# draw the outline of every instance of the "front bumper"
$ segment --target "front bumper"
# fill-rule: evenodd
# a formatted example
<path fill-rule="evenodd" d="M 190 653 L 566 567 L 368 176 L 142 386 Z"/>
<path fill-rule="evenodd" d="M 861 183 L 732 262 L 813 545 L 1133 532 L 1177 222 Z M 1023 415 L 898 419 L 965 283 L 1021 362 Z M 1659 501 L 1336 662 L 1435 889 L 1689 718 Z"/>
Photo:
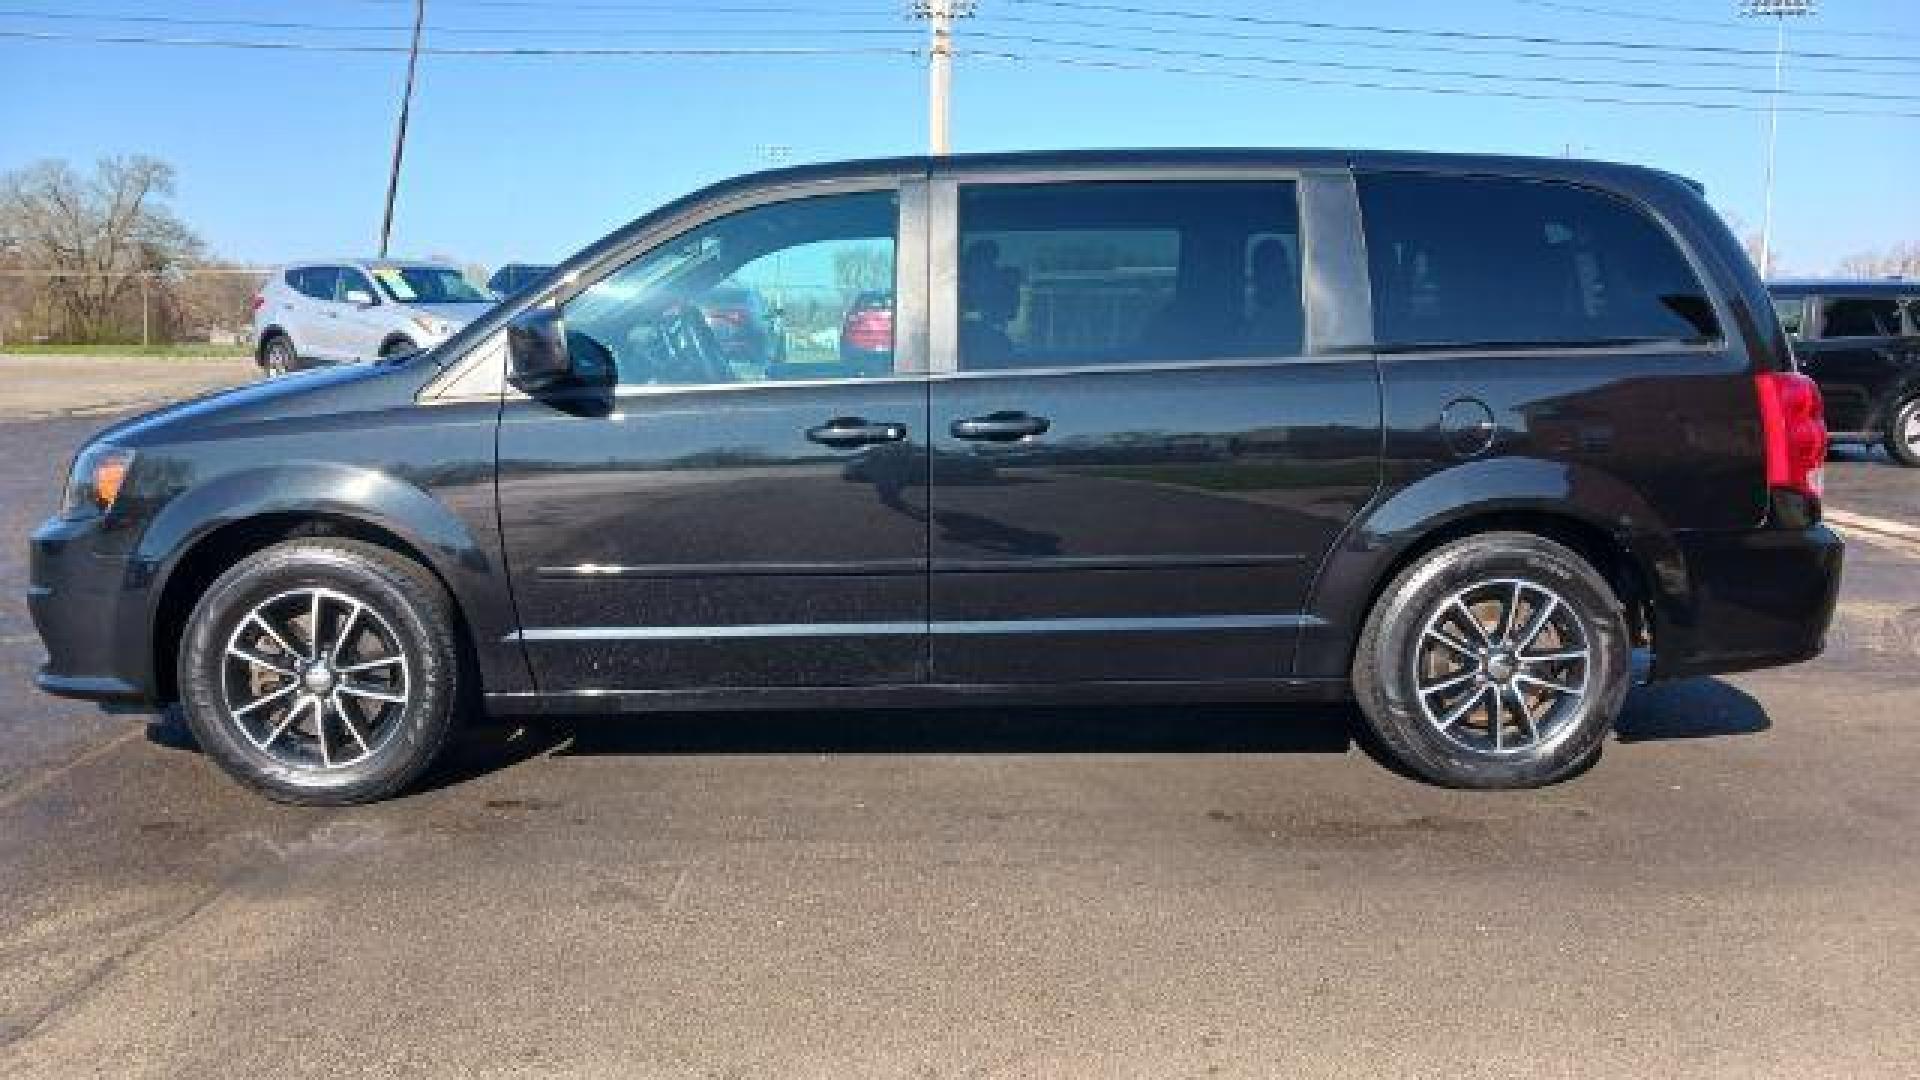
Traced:
<path fill-rule="evenodd" d="M 80 521 L 49 520 L 32 534 L 28 607 L 49 657 L 35 680 L 41 690 L 56 695 L 126 705 L 151 705 L 153 697 L 150 627 L 145 576 L 129 558 L 133 539 L 131 529 L 98 518 Z"/>
<path fill-rule="evenodd" d="M 1844 543 L 1822 524 L 1800 528 L 1776 528 L 1726 533 L 1682 533 L 1677 538 L 1684 566 L 1684 586 L 1655 601 L 1654 677 L 1663 679 L 1732 672 L 1797 663 L 1819 656 L 1835 609 L 1843 565 Z"/>

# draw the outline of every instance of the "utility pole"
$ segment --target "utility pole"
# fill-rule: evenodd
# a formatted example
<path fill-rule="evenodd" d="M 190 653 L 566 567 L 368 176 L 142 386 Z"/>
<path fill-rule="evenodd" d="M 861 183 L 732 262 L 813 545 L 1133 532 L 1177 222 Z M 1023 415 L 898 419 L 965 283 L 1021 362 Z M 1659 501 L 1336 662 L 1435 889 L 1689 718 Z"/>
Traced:
<path fill-rule="evenodd" d="M 395 202 L 401 168 L 424 20 L 425 0 L 415 0 L 415 14 L 402 100 L 399 113 L 380 237 L 378 257 L 387 258 Z"/>
<path fill-rule="evenodd" d="M 929 147 L 931 155 L 942 156 L 950 153 L 950 121 L 952 32 L 954 19 L 971 17 L 975 11 L 974 0 L 914 0 L 909 9 L 912 18 L 928 21 L 930 30 L 928 64 Z"/>
<path fill-rule="evenodd" d="M 1783 91 L 1786 18 L 1815 14 L 1817 0 L 1739 0 L 1739 11 L 1742 16 L 1758 18 L 1770 16 L 1776 19 L 1776 45 L 1773 89 L 1769 99 L 1768 137 L 1764 189 L 1764 203 L 1759 264 L 1758 268 L 1763 277 L 1771 273 L 1771 244 L 1779 100 Z"/>

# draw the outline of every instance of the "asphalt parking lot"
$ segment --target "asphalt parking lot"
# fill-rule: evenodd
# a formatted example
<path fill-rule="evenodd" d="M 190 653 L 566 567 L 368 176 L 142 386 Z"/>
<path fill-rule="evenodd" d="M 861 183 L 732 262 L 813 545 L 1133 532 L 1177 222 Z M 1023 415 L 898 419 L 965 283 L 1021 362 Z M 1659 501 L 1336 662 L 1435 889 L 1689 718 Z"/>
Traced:
<path fill-rule="evenodd" d="M 24 536 L 52 505 L 66 456 L 103 416 L 0 420 L 0 1077 L 451 1076 L 469 1077 L 1913 1076 L 1920 1051 L 1920 547 L 1896 527 L 1920 525 L 1920 474 L 1847 450 L 1831 464 L 1832 506 L 1855 517 L 1842 613 L 1829 655 L 1803 667 L 1637 690 L 1600 766 L 1574 781 L 1534 793 L 1480 794 L 1434 790 L 1385 771 L 1352 743 L 1348 710 L 1242 708 L 681 716 L 477 730 L 427 791 L 369 809 L 311 810 L 272 806 L 225 781 L 173 724 L 38 696 L 30 682 L 41 655 L 22 601 Z"/>

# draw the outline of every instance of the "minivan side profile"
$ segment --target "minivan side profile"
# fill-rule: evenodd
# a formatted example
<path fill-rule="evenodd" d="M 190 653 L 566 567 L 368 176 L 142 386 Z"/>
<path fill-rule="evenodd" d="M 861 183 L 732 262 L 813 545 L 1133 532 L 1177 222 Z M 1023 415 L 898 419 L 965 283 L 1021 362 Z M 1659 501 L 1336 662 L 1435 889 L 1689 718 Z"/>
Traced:
<path fill-rule="evenodd" d="M 1461 788 L 1527 787 L 1571 777 L 1598 756 L 1644 652 L 1653 680 L 1795 663 L 1819 653 L 1836 598 L 1843 547 L 1821 523 L 1822 409 L 1746 256 L 1691 183 L 1658 170 L 1575 160 L 1332 151 L 1152 150 L 883 159 L 755 173 L 684 197 L 610 235 L 429 353 L 393 364 L 316 371 L 187 403 L 107 428 L 75 458 L 60 512 L 34 534 L 30 606 L 50 656 L 38 680 L 49 693 L 146 704 L 179 702 L 203 749 L 239 780 L 278 800 L 335 805 L 403 791 L 468 715 L 995 702 L 1355 701 L 1379 744 L 1413 775 Z M 745 288 L 779 309 L 788 363 L 731 359 L 705 314 L 713 291 Z"/>

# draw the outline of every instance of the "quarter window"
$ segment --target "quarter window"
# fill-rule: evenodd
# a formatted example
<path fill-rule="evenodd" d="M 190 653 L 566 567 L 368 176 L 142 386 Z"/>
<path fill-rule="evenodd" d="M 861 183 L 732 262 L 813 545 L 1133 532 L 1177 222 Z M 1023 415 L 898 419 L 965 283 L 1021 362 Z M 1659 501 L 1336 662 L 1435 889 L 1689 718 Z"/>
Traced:
<path fill-rule="evenodd" d="M 1802 334 L 1805 322 L 1806 299 L 1801 296 L 1782 296 L 1774 298 L 1774 303 L 1781 325 L 1787 334 L 1797 338 Z"/>
<path fill-rule="evenodd" d="M 1299 354 L 1304 326 L 1299 282 L 1300 244 L 1294 185 L 1286 182 L 1099 182 L 1038 185 L 965 185 L 959 194 L 959 365 L 964 371 L 1096 364 L 1130 364 Z"/>
<path fill-rule="evenodd" d="M 592 285 L 566 304 L 564 316 L 571 351 L 584 368 L 600 365 L 606 381 L 624 385 L 690 385 L 825 378 L 884 378 L 894 375 L 894 293 L 897 204 L 891 191 L 808 198 L 740 211 L 684 233 Z"/>
<path fill-rule="evenodd" d="M 1898 298 L 1888 297 L 1836 297 L 1823 300 L 1821 334 L 1822 338 L 1865 337 L 1889 337 L 1901 334 L 1901 321 Z"/>
<path fill-rule="evenodd" d="M 1717 323 L 1703 286 L 1669 236 L 1645 214 L 1616 197 L 1573 185 L 1512 178 L 1374 174 L 1357 179 L 1367 236 L 1376 340 L 1383 350 L 1479 346 L 1592 345 L 1646 341 L 1706 341 L 1718 337 Z"/>
<path fill-rule="evenodd" d="M 315 266 L 296 269 L 288 273 L 288 282 L 302 295 L 315 299 L 333 301 L 338 277 L 338 268 L 329 266 Z"/>

